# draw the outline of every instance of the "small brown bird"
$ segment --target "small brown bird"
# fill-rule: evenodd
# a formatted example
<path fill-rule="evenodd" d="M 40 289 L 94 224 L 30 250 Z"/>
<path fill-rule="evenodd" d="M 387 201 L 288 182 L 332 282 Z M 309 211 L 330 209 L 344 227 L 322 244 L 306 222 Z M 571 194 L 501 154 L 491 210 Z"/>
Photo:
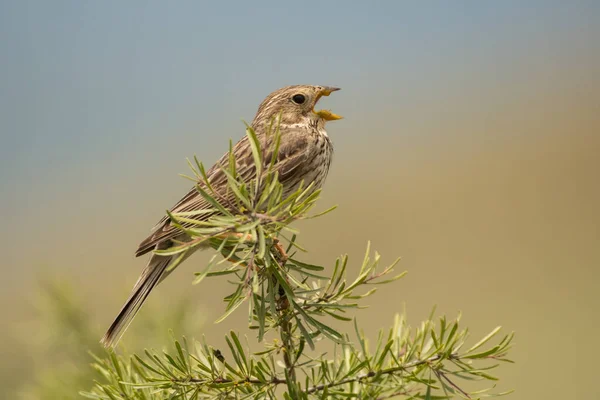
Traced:
<path fill-rule="evenodd" d="M 270 122 L 278 115 L 280 119 L 280 143 L 278 155 L 267 153 L 264 158 L 265 165 L 269 165 L 273 157 L 277 157 L 274 166 L 284 190 L 284 197 L 296 191 L 303 181 L 305 186 L 313 182 L 315 190 L 321 187 L 328 173 L 333 153 L 333 146 L 325 130 L 325 122 L 342 118 L 326 110 L 315 111 L 314 107 L 320 98 L 340 89 L 324 86 L 297 85 L 282 88 L 270 94 L 261 104 L 251 125 L 262 144 L 266 140 L 265 149 L 272 149 L 266 136 Z M 128 299 L 101 341 L 104 346 L 110 348 L 115 346 L 155 286 L 163 280 L 172 271 L 167 271 L 168 266 L 178 256 L 166 256 L 153 254 L 135 285 Z M 171 224 L 168 216 L 164 216 L 155 227 L 149 237 L 142 241 L 136 252 L 137 257 L 154 250 L 167 249 L 173 245 L 173 241 L 187 241 L 190 237 Z M 248 137 L 244 136 L 233 148 L 237 173 L 248 182 L 256 177 L 256 170 Z M 196 211 L 213 208 L 193 187 L 177 204 L 170 209 L 172 213 Z M 215 191 L 225 191 L 228 179 L 221 169 L 228 169 L 229 153 L 226 153 L 216 164 L 207 171 L 209 182 Z M 212 214 L 198 214 L 193 218 L 207 220 Z"/>

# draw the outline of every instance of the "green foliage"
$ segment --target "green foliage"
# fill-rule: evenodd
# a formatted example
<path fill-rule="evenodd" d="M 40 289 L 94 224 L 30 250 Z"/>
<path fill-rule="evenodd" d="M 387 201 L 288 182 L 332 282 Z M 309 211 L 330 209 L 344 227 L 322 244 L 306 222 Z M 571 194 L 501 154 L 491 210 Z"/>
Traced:
<path fill-rule="evenodd" d="M 319 195 L 319 189 L 302 185 L 292 193 L 285 193 L 267 154 L 278 154 L 279 130 L 273 126 L 262 144 L 251 128 L 246 127 L 255 164 L 260 172 L 256 178 L 248 180 L 237 167 L 231 150 L 229 166 L 222 169 L 229 185 L 226 192 L 218 192 L 213 188 L 202 164 L 197 159 L 192 167 L 199 192 L 213 208 L 201 212 L 213 215 L 205 221 L 194 220 L 197 211 L 170 215 L 171 221 L 193 239 L 158 253 L 177 254 L 182 261 L 191 249 L 203 243 L 209 243 L 217 252 L 206 268 L 197 274 L 196 284 L 204 279 L 226 276 L 234 288 L 225 298 L 225 312 L 217 321 L 222 322 L 243 304 L 247 304 L 249 327 L 265 347 L 259 352 L 253 354 L 233 331 L 225 338 L 229 348 L 227 354 L 202 342 L 172 339 L 171 351 L 159 353 L 151 351 L 124 357 L 111 353 L 107 359 L 97 358 L 94 366 L 102 377 L 91 390 L 81 394 L 92 399 L 291 399 L 358 398 L 363 399 L 481 397 L 490 395 L 487 390 L 469 394 L 458 385 L 460 380 L 497 380 L 489 372 L 505 359 L 512 340 L 512 334 L 506 335 L 493 345 L 488 344 L 498 332 L 499 327 L 468 350 L 463 350 L 468 334 L 467 330 L 459 327 L 459 319 L 449 322 L 443 317 L 436 323 L 431 315 L 417 330 L 409 329 L 403 316 L 398 316 L 389 331 L 380 333 L 373 349 L 348 311 L 360 308 L 359 302 L 375 292 L 377 285 L 391 283 L 402 277 L 404 273 L 393 275 L 395 263 L 381 269 L 379 254 L 372 254 L 369 246 L 355 278 L 350 280 L 347 275 L 348 257 L 337 258 L 330 274 L 324 274 L 325 267 L 304 263 L 299 255 L 305 250 L 296 242 L 296 232 L 288 225 L 294 221 L 307 218 Z M 335 355 L 313 355 L 318 340 L 328 340 L 334 344 Z M 352 336 L 331 327 L 331 318 L 354 323 Z"/>
<path fill-rule="evenodd" d="M 0 398 L 31 400 L 80 399 L 79 391 L 89 387 L 89 383 L 99 375 L 90 365 L 90 351 L 99 354 L 102 350 L 98 338 L 104 327 L 100 325 L 91 299 L 85 297 L 67 277 L 42 279 L 39 288 L 39 297 L 35 301 L 37 312 L 35 318 L 22 327 L 23 331 L 19 333 L 19 358 L 10 362 L 13 367 L 21 362 L 34 361 L 31 365 L 25 365 L 26 374 L 14 374 L 12 378 L 14 388 L 0 390 Z M 153 303 L 147 313 L 142 314 L 123 341 L 123 346 L 134 351 L 142 350 L 144 345 L 168 340 L 170 336 L 164 331 L 164 324 L 168 324 L 177 332 L 190 332 L 199 330 L 202 321 L 199 310 L 193 310 L 189 299 L 184 297 L 166 307 L 159 303 Z"/>
<path fill-rule="evenodd" d="M 314 358 L 303 354 L 303 346 L 301 336 L 294 348 L 295 368 L 302 372 L 303 379 L 293 383 L 276 358 L 287 350 L 277 339 L 267 344 L 264 352 L 252 354 L 233 331 L 226 337 L 230 356 L 224 357 L 221 351 L 213 348 L 204 343 L 172 340 L 172 351 L 160 353 L 145 351 L 144 355 L 125 358 L 111 354 L 107 360 L 97 359 L 95 366 L 105 379 L 104 383 L 98 383 L 92 392 L 84 393 L 86 397 L 97 399 L 234 399 L 242 398 L 255 399 L 277 398 L 278 387 L 287 389 L 283 395 L 293 399 L 350 398 L 373 399 L 396 398 L 414 398 L 433 399 L 450 398 L 455 395 L 467 398 L 489 396 L 487 389 L 468 395 L 459 387 L 458 380 L 498 380 L 489 372 L 504 360 L 512 339 L 512 334 L 505 335 L 494 345 L 487 344 L 500 329 L 496 329 L 475 345 L 466 350 L 461 350 L 468 336 L 467 330 L 459 327 L 459 319 L 449 322 L 443 317 L 438 320 L 428 319 L 416 330 L 409 329 L 403 317 L 398 315 L 388 332 L 381 331 L 374 349 L 370 349 L 367 340 L 355 324 L 357 345 L 352 344 L 351 338 L 346 335 L 344 343 L 337 345 L 334 357 L 330 360 L 324 355 Z M 441 395 L 432 395 L 440 389 Z"/>

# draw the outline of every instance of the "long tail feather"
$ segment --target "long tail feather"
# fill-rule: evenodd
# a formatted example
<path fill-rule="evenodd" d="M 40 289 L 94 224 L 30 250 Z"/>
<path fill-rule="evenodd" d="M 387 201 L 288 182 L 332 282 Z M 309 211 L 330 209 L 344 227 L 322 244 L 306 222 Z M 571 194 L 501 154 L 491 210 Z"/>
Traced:
<path fill-rule="evenodd" d="M 143 304 L 152 290 L 162 279 L 166 269 L 174 258 L 167 256 L 153 255 L 148 264 L 142 273 L 135 285 L 130 296 L 100 342 L 107 348 L 114 348 L 117 344 L 123 334 L 141 308 Z"/>

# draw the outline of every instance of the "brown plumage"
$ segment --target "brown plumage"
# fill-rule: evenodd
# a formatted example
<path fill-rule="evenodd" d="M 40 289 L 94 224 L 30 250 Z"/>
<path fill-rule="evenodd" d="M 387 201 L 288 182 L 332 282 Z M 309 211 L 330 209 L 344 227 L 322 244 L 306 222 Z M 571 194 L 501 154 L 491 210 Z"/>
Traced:
<path fill-rule="evenodd" d="M 284 189 L 284 196 L 294 192 L 303 181 L 306 186 L 314 181 L 314 189 L 321 187 L 327 175 L 331 161 L 333 150 L 332 144 L 324 128 L 326 121 L 342 118 L 326 110 L 317 111 L 313 110 L 319 98 L 339 89 L 324 86 L 295 85 L 282 88 L 270 94 L 261 104 L 251 125 L 262 144 L 266 142 L 265 149 L 271 149 L 269 138 L 265 138 L 268 126 L 274 117 L 280 114 L 280 146 L 274 166 Z M 114 347 L 143 304 L 152 289 L 170 273 L 167 268 L 174 257 L 153 254 L 134 287 L 129 298 L 101 341 L 105 347 Z M 170 223 L 168 216 L 164 216 L 157 224 L 148 238 L 141 242 L 136 252 L 137 257 L 156 249 L 165 249 L 171 247 L 173 240 L 185 241 L 190 238 Z M 248 139 L 245 135 L 233 148 L 236 162 L 236 170 L 244 180 L 248 181 L 256 178 L 256 171 Z M 198 192 L 196 188 L 192 188 L 180 201 L 171 208 L 172 213 L 201 210 L 212 208 Z M 211 185 L 217 192 L 221 190 L 225 193 L 227 178 L 221 169 L 228 166 L 229 154 L 227 153 L 206 172 Z M 267 153 L 264 158 L 265 165 L 269 165 L 274 154 Z M 194 217 L 198 219 L 209 219 L 211 214 L 201 214 Z"/>

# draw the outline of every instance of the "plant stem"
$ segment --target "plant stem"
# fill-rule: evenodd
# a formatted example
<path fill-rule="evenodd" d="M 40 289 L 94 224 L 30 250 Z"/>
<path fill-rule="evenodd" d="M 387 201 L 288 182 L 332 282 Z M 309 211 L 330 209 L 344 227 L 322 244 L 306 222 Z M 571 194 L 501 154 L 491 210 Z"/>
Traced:
<path fill-rule="evenodd" d="M 288 312 L 289 304 L 286 298 L 286 303 L 288 307 L 280 312 L 281 321 L 280 330 L 280 336 L 282 341 L 283 347 L 283 356 L 284 362 L 286 366 L 287 374 L 292 383 L 295 384 L 296 382 L 296 375 L 294 365 L 294 360 L 292 359 L 292 355 L 294 351 L 294 346 L 292 334 L 292 327 L 289 318 Z"/>
<path fill-rule="evenodd" d="M 290 309 L 290 303 L 282 287 L 279 286 L 279 293 L 278 307 L 280 326 L 280 337 L 282 341 L 283 349 L 283 357 L 289 379 L 295 388 L 296 385 L 296 376 L 293 357 L 295 346 L 292 333 L 292 324 L 290 321 L 293 315 Z M 287 260 L 287 255 L 277 239 L 275 239 L 273 245 L 277 252 L 279 257 L 273 259 L 280 267 L 282 270 Z"/>
<path fill-rule="evenodd" d="M 431 364 L 444 359 L 444 356 L 438 354 L 425 359 L 420 359 L 401 365 L 384 369 L 371 371 L 367 373 L 357 375 L 337 381 L 316 385 L 305 389 L 303 393 L 312 394 L 334 387 L 339 386 L 353 382 L 359 382 L 381 375 L 393 375 L 397 373 L 401 373 L 424 364 Z M 287 347 L 284 343 L 284 359 L 288 373 L 288 379 L 282 379 L 275 377 L 268 381 L 253 378 L 249 378 L 242 380 L 235 380 L 220 378 L 211 380 L 207 379 L 200 379 L 187 377 L 185 380 L 172 379 L 172 381 L 182 385 L 197 384 L 210 386 L 214 384 L 233 383 L 240 385 L 246 383 L 258 385 L 279 385 L 289 383 L 290 379 L 295 385 L 296 379 L 293 362 L 289 356 L 288 349 L 293 349 L 293 347 Z M 280 331 L 282 335 L 282 340 L 284 340 L 284 331 L 283 326 Z M 287 323 L 291 330 L 291 324 Z M 458 388 L 463 393 L 462 389 Z"/>
<path fill-rule="evenodd" d="M 327 388 L 338 386 L 352 382 L 357 382 L 380 375 L 389 375 L 398 372 L 403 372 L 407 370 L 421 365 L 435 362 L 443 358 L 439 355 L 436 355 L 429 358 L 414 361 L 406 364 L 377 371 L 373 371 L 353 377 L 344 379 L 339 381 L 329 382 L 331 383 L 317 385 L 307 389 L 305 392 L 309 394 L 321 391 Z"/>

